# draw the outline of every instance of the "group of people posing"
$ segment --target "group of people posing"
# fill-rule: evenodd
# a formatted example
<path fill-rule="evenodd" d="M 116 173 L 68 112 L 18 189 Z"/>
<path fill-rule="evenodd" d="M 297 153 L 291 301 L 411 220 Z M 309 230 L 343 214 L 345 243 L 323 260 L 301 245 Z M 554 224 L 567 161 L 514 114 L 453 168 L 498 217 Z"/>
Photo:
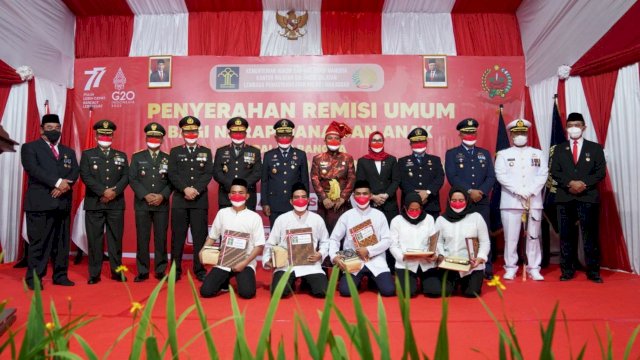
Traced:
<path fill-rule="evenodd" d="M 121 264 L 125 206 L 124 191 L 129 184 L 133 191 L 137 241 L 135 282 L 146 281 L 151 274 L 161 280 L 167 271 L 167 231 L 171 223 L 171 260 L 176 264 L 177 280 L 181 279 L 183 250 L 190 229 L 194 248 L 193 275 L 202 282 L 200 292 L 203 297 L 214 296 L 228 288 L 230 279 L 235 278 L 239 297 L 255 297 L 257 256 L 261 255 L 264 269 L 273 269 L 272 292 L 288 268 L 293 268 L 283 295 L 288 296 L 295 290 L 297 281 L 315 297 L 326 296 L 328 268 L 336 264 L 344 273 L 337 286 L 341 295 L 350 296 L 346 276 L 351 276 L 358 286 L 366 276 L 369 284 L 384 296 L 396 295 L 392 271 L 413 296 L 422 293 L 433 298 L 458 292 L 467 297 L 480 295 L 484 278 L 493 277 L 489 220 L 489 196 L 496 180 L 502 185 L 500 206 L 505 240 L 505 279 L 514 279 L 518 271 L 517 246 L 525 223 L 526 271 L 532 280 L 544 280 L 540 270 L 541 255 L 540 234 L 544 189 L 550 172 L 555 182 L 561 244 L 561 281 L 575 277 L 576 249 L 575 222 L 580 222 L 589 280 L 602 282 L 599 272 L 598 227 L 598 182 L 604 178 L 606 166 L 602 147 L 581 137 L 586 126 L 581 114 L 571 113 L 567 120 L 568 142 L 556 146 L 549 162 L 540 150 L 527 146 L 530 121 L 516 118 L 507 126 L 514 146 L 497 153 L 495 164 L 491 152 L 475 146 L 479 124 L 475 119 L 463 119 L 457 126 L 462 144 L 447 151 L 444 166 L 438 156 L 427 153 L 428 133 L 424 128 L 414 128 L 408 136 L 411 153 L 399 159 L 385 152 L 382 132 L 370 134 L 367 154 L 356 161 L 349 153 L 340 151 L 342 139 L 352 133 L 348 125 L 333 121 L 325 131 L 326 152 L 314 156 L 309 172 L 306 152 L 292 146 L 295 124 L 284 118 L 274 124 L 276 147 L 261 155 L 258 149 L 245 143 L 249 122 L 237 116 L 226 123 L 231 143 L 212 151 L 198 142 L 200 121 L 191 115 L 179 121 L 184 144 L 172 148 L 169 154 L 160 150 L 166 130 L 154 121 L 144 128 L 147 148 L 132 155 L 130 163 L 126 154 L 111 147 L 117 124 L 103 119 L 94 124 L 97 147 L 83 151 L 79 166 L 73 150 L 60 144 L 60 123 L 57 115 L 44 115 L 41 128 L 42 138 L 22 146 L 22 162 L 30 180 L 24 204 L 27 219 L 28 246 L 26 284 L 33 290 L 34 276 L 45 277 L 49 258 L 53 258 L 53 284 L 68 286 L 75 284 L 67 277 L 72 186 L 80 176 L 86 187 L 84 206 L 88 241 L 89 285 L 100 282 L 105 237 L 113 281 L 127 281 L 117 270 Z M 212 225 L 208 227 L 208 186 L 212 177 L 218 184 L 218 210 Z M 269 219 L 271 231 L 265 240 L 263 221 L 256 211 L 258 181 L 261 185 L 261 210 Z M 217 264 L 208 271 L 204 254 L 212 249 L 218 253 Z M 440 192 L 446 177 L 451 187 L 441 214 Z M 318 213 L 308 211 L 311 190 L 318 198 Z M 154 240 L 154 265 L 151 269 L 149 247 L 152 231 Z"/>

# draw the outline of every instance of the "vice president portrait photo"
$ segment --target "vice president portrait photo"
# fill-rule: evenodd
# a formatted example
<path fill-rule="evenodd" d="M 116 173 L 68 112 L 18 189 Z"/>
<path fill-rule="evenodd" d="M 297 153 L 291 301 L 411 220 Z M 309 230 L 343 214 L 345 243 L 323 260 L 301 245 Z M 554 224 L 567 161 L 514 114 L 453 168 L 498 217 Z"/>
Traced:
<path fill-rule="evenodd" d="M 423 87 L 448 87 L 447 79 L 446 60 L 446 56 L 438 55 L 428 55 L 423 57 Z"/>

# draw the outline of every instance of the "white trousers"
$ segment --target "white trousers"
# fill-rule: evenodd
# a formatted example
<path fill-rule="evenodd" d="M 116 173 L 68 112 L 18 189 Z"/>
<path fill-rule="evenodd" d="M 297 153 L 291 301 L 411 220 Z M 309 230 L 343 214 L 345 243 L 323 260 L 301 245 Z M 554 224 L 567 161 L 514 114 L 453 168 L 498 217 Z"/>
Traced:
<path fill-rule="evenodd" d="M 522 226 L 522 216 L 523 210 L 519 209 L 501 209 L 501 218 L 503 225 L 505 244 L 504 251 L 505 269 L 513 269 L 517 267 L 518 255 L 517 251 L 519 242 L 521 237 L 520 233 Z M 525 247 L 527 259 L 527 270 L 539 269 L 542 258 L 540 236 L 542 213 L 542 209 L 533 209 L 529 211 L 528 226 L 528 232 Z"/>

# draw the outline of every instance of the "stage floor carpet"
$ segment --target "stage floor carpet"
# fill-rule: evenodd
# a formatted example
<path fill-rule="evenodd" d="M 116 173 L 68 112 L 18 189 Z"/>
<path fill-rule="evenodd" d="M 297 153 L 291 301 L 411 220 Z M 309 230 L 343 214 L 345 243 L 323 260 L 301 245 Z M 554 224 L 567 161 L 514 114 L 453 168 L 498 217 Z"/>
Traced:
<path fill-rule="evenodd" d="M 502 300 L 494 287 L 483 286 L 482 298 L 501 320 L 505 315 L 515 324 L 520 343 L 526 358 L 538 357 L 541 346 L 540 323 L 547 324 L 554 306 L 558 301 L 560 310 L 553 347 L 557 359 L 575 358 L 583 345 L 587 343 L 585 359 L 600 359 L 601 355 L 596 330 L 605 342 L 607 326 L 613 335 L 613 354 L 615 359 L 622 358 L 626 344 L 634 328 L 640 324 L 640 276 L 602 270 L 603 284 L 595 284 L 587 280 L 584 273 L 579 272 L 573 281 L 559 282 L 560 271 L 557 264 L 541 271 L 547 280 L 540 282 L 516 280 L 503 282 L 507 288 Z M 75 287 L 53 286 L 50 276 L 44 279 L 43 299 L 45 311 L 45 321 L 50 321 L 49 302 L 53 299 L 63 323 L 68 319 L 70 302 L 72 317 L 83 313 L 98 319 L 79 331 L 100 357 L 110 348 L 123 330 L 132 324 L 129 295 L 124 285 L 109 279 L 108 262 L 103 264 L 102 283 L 88 286 L 86 256 L 81 265 L 70 265 L 69 278 L 77 283 Z M 498 359 L 498 330 L 478 299 L 451 297 L 448 327 L 451 359 Z M 319 325 L 318 310 L 322 308 L 324 302 L 303 293 L 281 301 L 272 329 L 272 338 L 275 343 L 283 336 L 290 359 L 293 347 L 294 313 L 304 314 L 315 334 Z M 433 357 L 441 313 L 441 300 L 419 296 L 411 301 L 411 317 L 419 350 Z M 18 319 L 11 328 L 15 331 L 26 322 L 32 292 L 25 290 L 23 283 L 24 269 L 13 269 L 11 264 L 2 264 L 0 268 L 0 300 L 8 299 L 8 306 L 17 308 Z M 259 268 L 257 276 L 258 290 L 256 298 L 251 300 L 238 299 L 240 308 L 246 315 L 246 326 L 249 345 L 254 349 L 269 301 L 269 288 L 271 274 Z M 384 298 L 384 304 L 388 319 L 392 358 L 399 358 L 403 345 L 404 335 L 397 298 Z M 213 328 L 214 341 L 223 359 L 232 358 L 235 333 L 233 322 L 227 321 Z M 228 293 L 214 298 L 202 300 L 209 322 L 214 323 L 230 316 L 232 312 Z M 156 305 L 152 321 L 159 328 L 156 332 L 160 345 L 164 343 L 166 331 L 166 286 Z M 133 283 L 134 273 L 130 272 L 128 284 L 134 300 L 144 304 L 157 282 L 154 278 L 142 283 Z M 187 278 L 183 277 L 176 285 L 176 311 L 179 315 L 194 302 Z M 178 329 L 179 345 L 183 346 L 201 330 L 197 315 L 192 312 Z M 206 346 L 203 338 L 199 338 L 180 355 L 185 359 L 207 358 Z M 361 291 L 361 297 L 365 308 L 373 322 L 377 326 L 377 295 L 370 291 Z M 109 359 L 122 359 L 128 357 L 132 337 L 130 333 L 112 350 Z M 337 303 L 350 321 L 356 321 L 350 298 L 337 297 Z M 339 334 L 345 334 L 337 317 L 332 315 L 331 326 Z M 640 339 L 632 350 L 631 359 L 640 359 Z M 309 355 L 300 335 L 302 359 Z M 125 259 L 125 264 L 135 272 L 134 259 Z M 72 350 L 82 355 L 80 346 L 72 341 Z M 357 358 L 357 350 L 350 346 L 352 358 Z M 568 332 L 562 321 L 564 315 L 567 320 Z M 192 265 L 188 262 L 182 265 L 187 270 Z"/>

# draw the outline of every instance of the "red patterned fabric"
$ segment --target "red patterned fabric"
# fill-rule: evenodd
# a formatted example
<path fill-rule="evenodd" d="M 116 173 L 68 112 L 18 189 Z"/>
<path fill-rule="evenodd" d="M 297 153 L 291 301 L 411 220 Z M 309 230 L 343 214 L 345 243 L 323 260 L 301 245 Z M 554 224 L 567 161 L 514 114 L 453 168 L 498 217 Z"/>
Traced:
<path fill-rule="evenodd" d="M 637 23 L 640 18 L 640 2 L 636 2 L 599 41 L 572 66 L 571 75 L 593 75 L 619 69 L 620 68 L 640 61 L 640 27 Z"/>
<path fill-rule="evenodd" d="M 601 265 L 610 268 L 631 271 L 628 253 L 621 225 L 620 217 L 614 195 L 611 180 L 607 171 L 605 178 L 599 185 L 601 199 L 599 220 L 600 220 L 599 234 L 601 258 Z M 617 70 L 598 75 L 581 77 L 585 95 L 596 134 L 601 145 L 604 146 L 606 142 L 618 72 Z"/>
<path fill-rule="evenodd" d="M 65 4 L 76 17 L 98 16 L 121 15 L 134 15 L 126 0 L 110 0 L 106 2 L 103 0 L 62 0 Z"/>
<path fill-rule="evenodd" d="M 489 1 L 467 0 L 457 0 L 454 5 L 451 13 L 481 13 L 485 12 L 496 13 L 515 13 L 523 0 L 493 0 Z"/>
<path fill-rule="evenodd" d="M 12 85 L 23 82 L 22 80 L 16 72 L 14 68 L 4 62 L 4 61 L 0 60 L 0 87 L 5 86 L 11 87 Z"/>
<path fill-rule="evenodd" d="M 365 54 L 382 54 L 381 30 L 382 26 L 382 8 L 384 4 L 384 0 L 356 0 L 352 1 L 326 0 L 322 2 L 322 17 L 321 26 L 323 55 Z"/>
<path fill-rule="evenodd" d="M 188 45 L 189 55 L 245 56 L 259 56 L 262 26 L 262 11 L 237 11 L 232 13 L 224 12 L 190 12 L 189 17 L 189 34 Z"/>
<path fill-rule="evenodd" d="M 122 16 L 101 16 L 79 17 L 76 20 L 76 29 L 75 52 L 77 58 L 102 57 L 121 57 L 129 55 L 133 33 L 134 19 L 132 15 L 124 15 Z"/>
<path fill-rule="evenodd" d="M 540 149 L 541 147 L 533 111 L 529 88 L 527 85 L 525 88 L 525 97 L 524 102 L 525 106 L 524 109 L 524 118 L 530 121 L 532 125 L 529 131 L 529 146 Z"/>
<path fill-rule="evenodd" d="M 451 14 L 454 34 L 458 56 L 523 56 L 523 51 L 521 41 L 519 26 L 515 14 L 489 13 L 454 13 Z"/>
<path fill-rule="evenodd" d="M 558 83 L 557 93 L 558 105 L 558 111 L 559 111 L 563 126 L 565 125 L 566 117 L 567 116 L 566 109 L 566 102 L 565 85 L 565 81 L 563 80 L 559 80 Z"/>
<path fill-rule="evenodd" d="M 189 12 L 217 12 L 244 11 L 256 11 L 261 12 L 263 9 L 261 0 L 244 0 L 240 1 L 218 0 L 185 0 L 185 3 Z"/>

